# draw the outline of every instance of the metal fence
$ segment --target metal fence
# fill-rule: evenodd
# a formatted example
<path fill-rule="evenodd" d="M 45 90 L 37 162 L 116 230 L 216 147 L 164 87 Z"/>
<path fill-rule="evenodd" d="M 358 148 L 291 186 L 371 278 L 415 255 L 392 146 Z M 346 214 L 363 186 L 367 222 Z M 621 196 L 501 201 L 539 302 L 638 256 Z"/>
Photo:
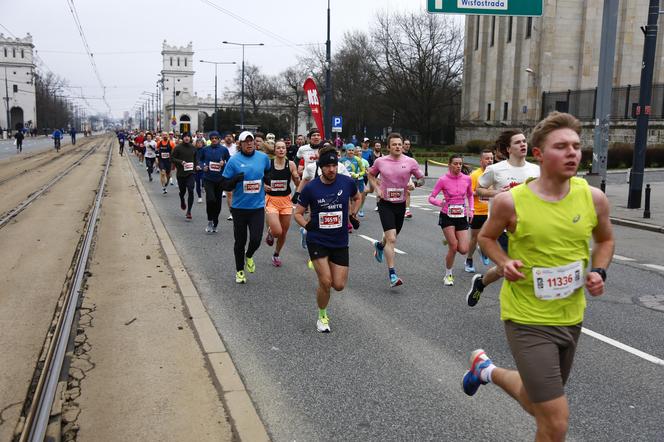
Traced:
<path fill-rule="evenodd" d="M 596 118 L 596 100 L 597 88 L 584 90 L 570 90 L 562 92 L 543 92 L 542 97 L 542 119 L 550 112 L 554 111 L 569 112 L 581 120 L 592 120 Z M 638 104 L 640 86 L 613 87 L 610 119 L 615 120 L 623 120 L 636 119 L 636 112 Z M 652 91 L 650 119 L 664 119 L 664 84 L 655 84 Z"/>

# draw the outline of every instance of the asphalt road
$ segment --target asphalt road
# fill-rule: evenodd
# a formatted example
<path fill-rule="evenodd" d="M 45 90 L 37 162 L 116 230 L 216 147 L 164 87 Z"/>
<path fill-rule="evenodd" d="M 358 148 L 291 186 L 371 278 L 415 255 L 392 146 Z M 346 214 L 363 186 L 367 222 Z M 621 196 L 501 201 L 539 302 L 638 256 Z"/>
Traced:
<path fill-rule="evenodd" d="M 52 149 L 54 149 L 54 143 L 52 138 L 43 136 L 33 137 L 26 137 L 23 142 L 23 154 L 30 154 Z M 0 140 L 0 160 L 11 157 L 16 155 L 16 147 L 14 144 L 14 138 L 6 140 Z M 71 137 L 66 133 L 61 141 L 61 145 L 64 146 L 71 143 Z M 82 141 L 84 138 L 82 134 L 77 134 L 77 142 Z"/>
<path fill-rule="evenodd" d="M 425 201 L 435 179 L 430 177 L 424 189 L 416 191 L 413 201 L 414 218 L 407 222 L 396 246 L 406 253 L 397 257 L 397 271 L 406 283 L 398 289 L 389 289 L 386 265 L 374 262 L 371 243 L 358 234 L 378 239 L 381 230 L 373 199 L 368 199 L 361 229 L 350 237 L 351 270 L 347 289 L 333 294 L 329 310 L 332 334 L 316 333 L 315 274 L 306 268 L 306 254 L 299 244 L 299 235 L 293 225 L 283 255 L 284 264 L 280 269 L 270 266 L 271 250 L 263 243 L 255 256 L 258 272 L 248 275 L 247 285 L 234 284 L 232 222 L 224 220 L 229 212 L 224 201 L 219 235 L 205 235 L 205 204 L 195 205 L 192 222 L 186 222 L 178 203 L 177 186 L 169 187 L 169 195 L 162 195 L 158 182 L 148 183 L 144 169 L 132 158 L 167 229 L 230 353 L 274 441 L 308 440 L 533 440 L 534 421 L 494 385 L 484 386 L 472 399 L 464 395 L 460 385 L 470 351 L 482 346 L 499 366 L 514 367 L 499 317 L 498 284 L 487 289 L 479 305 L 469 309 L 464 300 L 471 275 L 463 272 L 462 259 L 457 258 L 455 287 L 442 287 L 444 251 L 436 210 Z M 664 428 L 660 413 L 664 406 L 664 367 L 584 333 L 567 390 L 572 411 L 569 440 L 597 441 L 616 440 L 662 440 Z M 661 262 L 661 234 L 616 227 L 618 255 L 609 271 L 608 292 L 600 298 L 590 299 L 584 327 L 658 358 L 664 358 L 663 313 L 639 306 L 634 297 L 663 293 L 664 270 L 646 266 Z"/>

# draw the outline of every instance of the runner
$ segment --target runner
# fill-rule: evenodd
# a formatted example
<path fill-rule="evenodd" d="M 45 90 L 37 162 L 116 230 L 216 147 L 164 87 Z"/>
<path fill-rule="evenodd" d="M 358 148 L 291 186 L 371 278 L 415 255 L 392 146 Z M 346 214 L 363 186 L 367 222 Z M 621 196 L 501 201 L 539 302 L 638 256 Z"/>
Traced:
<path fill-rule="evenodd" d="M 182 142 L 175 147 L 172 153 L 172 160 L 176 167 L 176 176 L 178 183 L 181 210 L 186 210 L 185 220 L 192 220 L 191 211 L 194 199 L 195 171 L 196 156 L 197 156 L 196 148 L 191 143 L 191 135 L 186 131 L 182 136 Z M 185 205 L 184 194 L 187 193 L 187 202 Z"/>
<path fill-rule="evenodd" d="M 168 139 L 171 152 L 175 147 L 178 142 L 176 138 L 174 131 L 170 131 L 169 134 L 169 139 Z M 174 183 L 172 175 L 172 170 L 174 170 L 175 166 L 171 161 L 171 168 L 168 173 L 168 181 L 172 187 Z"/>
<path fill-rule="evenodd" d="M 465 254 L 468 250 L 468 218 L 472 221 L 474 208 L 472 181 L 470 177 L 462 173 L 463 159 L 460 154 L 452 154 L 449 159 L 448 166 L 448 173 L 440 177 L 436 183 L 429 197 L 429 202 L 441 208 L 439 216 L 438 225 L 442 228 L 443 234 L 448 246 L 448 250 L 445 260 L 445 267 L 444 286 L 454 286 L 454 278 L 452 269 L 456 253 Z M 436 200 L 437 195 L 443 191 L 444 201 Z"/>
<path fill-rule="evenodd" d="M 275 157 L 271 162 L 270 172 L 268 176 L 268 181 L 265 187 L 266 192 L 265 209 L 268 227 L 266 242 L 269 247 L 273 246 L 276 237 L 276 246 L 272 258 L 272 264 L 276 267 L 280 267 L 282 263 L 280 253 L 285 243 L 286 236 L 290 226 L 293 207 L 291 200 L 291 181 L 299 185 L 299 178 L 295 164 L 286 158 L 286 144 L 282 141 L 276 141 L 275 146 Z"/>
<path fill-rule="evenodd" d="M 157 148 L 157 144 L 152 138 L 152 134 L 149 132 L 147 132 L 145 141 L 143 142 L 144 156 L 146 168 L 149 180 L 151 183 L 153 180 L 152 175 L 154 172 L 154 167 L 155 161 L 157 154 L 156 152 Z"/>
<path fill-rule="evenodd" d="M 369 149 L 370 139 L 364 136 L 361 146 L 362 157 L 366 160 L 369 161 L 369 159 L 372 153 L 372 149 Z"/>
<path fill-rule="evenodd" d="M 485 172 L 479 179 L 476 191 L 479 197 L 492 198 L 501 193 L 508 191 L 512 188 L 524 182 L 528 177 L 539 177 L 539 166 L 526 161 L 528 147 L 525 136 L 520 130 L 508 130 L 501 133 L 496 142 L 496 151 L 503 152 L 507 156 L 506 160 L 491 165 L 486 168 Z M 485 287 L 501 278 L 498 268 L 494 266 L 483 275 L 479 274 L 473 276 L 470 288 L 466 297 L 468 305 L 472 307 L 477 304 Z M 508 238 L 505 233 L 497 239 L 507 253 L 508 249 Z M 490 200 L 489 205 L 489 216 L 492 209 Z"/>
<path fill-rule="evenodd" d="M 476 168 L 470 175 L 472 183 L 474 206 L 474 215 L 471 222 L 471 237 L 464 269 L 466 272 L 475 273 L 475 269 L 473 259 L 473 255 L 477 247 L 477 237 L 481 228 L 486 221 L 488 213 L 488 198 L 478 196 L 476 191 L 478 184 L 479 177 L 485 172 L 486 167 L 490 166 L 493 162 L 493 151 L 490 149 L 484 149 L 480 155 L 480 167 Z M 480 248 L 479 251 L 482 261 L 485 266 L 489 265 L 489 259 Z"/>
<path fill-rule="evenodd" d="M 206 233 L 217 233 L 222 201 L 222 173 L 230 157 L 228 151 L 224 146 L 220 145 L 220 137 L 218 132 L 213 131 L 207 136 L 212 143 L 201 150 L 198 158 L 200 170 L 204 171 L 203 178 L 203 186 L 205 190 L 206 210 L 208 223 L 205 229 Z"/>
<path fill-rule="evenodd" d="M 236 268 L 236 283 L 246 283 L 245 267 L 249 273 L 254 273 L 256 268 L 253 256 L 255 252 L 260 246 L 265 218 L 265 192 L 263 181 L 269 173 L 270 165 L 269 157 L 262 152 L 256 151 L 254 137 L 249 131 L 244 131 L 239 135 L 240 151 L 229 160 L 222 174 L 224 179 L 222 183 L 224 190 L 233 191 L 234 196 L 231 208 L 233 216 L 234 238 L 234 252 Z M 247 229 L 249 233 L 249 243 L 246 251 L 247 241 Z"/>
<path fill-rule="evenodd" d="M 373 147 L 369 156 L 368 161 L 371 167 L 374 163 L 376 159 L 383 156 L 382 151 L 382 143 L 380 140 L 376 140 L 373 144 Z M 375 188 L 371 181 L 369 181 L 368 186 L 368 193 L 373 193 L 375 190 Z M 374 207 L 374 211 L 379 211 L 378 206 Z"/>
<path fill-rule="evenodd" d="M 386 259 L 389 273 L 390 286 L 395 287 L 404 283 L 397 275 L 395 269 L 395 248 L 397 237 L 403 225 L 405 212 L 405 189 L 411 187 L 424 185 L 424 175 L 415 160 L 402 155 L 402 136 L 397 133 L 391 133 L 388 137 L 387 142 L 389 149 L 389 155 L 384 157 L 380 156 L 376 157 L 374 163 L 368 170 L 369 181 L 376 192 L 378 200 L 377 205 L 383 231 L 383 236 L 381 240 L 374 243 L 374 257 L 379 262 L 383 262 L 383 255 Z M 415 175 L 417 180 L 414 184 L 410 180 L 411 175 Z M 380 150 L 381 145 L 378 141 L 375 145 Z M 380 184 L 376 177 L 380 174 Z"/>
<path fill-rule="evenodd" d="M 362 166 L 365 171 L 365 173 L 362 179 L 362 185 L 357 187 L 361 194 L 361 202 L 360 209 L 358 212 L 358 217 L 364 217 L 364 213 L 363 209 L 367 194 L 367 187 L 368 179 L 366 171 L 368 170 L 370 166 L 368 160 L 364 158 L 361 147 L 357 146 L 355 149 L 355 154 L 356 158 L 362 162 Z"/>
<path fill-rule="evenodd" d="M 361 195 L 364 191 L 364 177 L 366 173 L 366 170 L 362 161 L 361 157 L 355 157 L 355 146 L 350 143 L 344 146 L 345 152 L 344 150 L 345 155 L 340 160 L 349 172 L 351 177 L 355 180 L 356 185 Z M 352 233 L 352 226 L 349 221 L 347 226 L 349 233 Z"/>
<path fill-rule="evenodd" d="M 565 439 L 570 413 L 565 391 L 579 338 L 586 305 L 584 286 L 591 296 L 598 296 L 604 293 L 606 270 L 612 259 L 614 244 L 607 197 L 598 189 L 590 187 L 584 179 L 575 177 L 581 157 L 581 123 L 569 114 L 553 112 L 536 126 L 532 134 L 533 154 L 541 164 L 541 176 L 496 196 L 492 204 L 491 214 L 479 236 L 480 245 L 499 267 L 505 278 L 500 294 L 501 319 L 504 323 L 506 337 L 518 371 L 497 367 L 481 348 L 472 352 L 469 371 L 463 376 L 463 390 L 468 395 L 474 395 L 482 384 L 494 383 L 519 402 L 525 411 L 534 416 L 537 426 L 536 441 L 561 441 Z M 506 228 L 510 237 L 509 250 L 507 254 L 496 242 Z M 592 258 L 589 251 L 591 236 L 593 239 Z M 593 268 L 586 272 L 590 260 Z"/>
<path fill-rule="evenodd" d="M 309 130 L 308 136 L 310 143 L 299 148 L 296 155 L 299 160 L 304 160 L 304 164 L 298 167 L 298 173 L 302 175 L 305 168 L 311 163 L 315 163 L 318 158 L 318 149 L 322 147 L 320 129 L 314 127 Z M 301 186 L 297 189 L 300 191 L 302 187 Z"/>
<path fill-rule="evenodd" d="M 54 147 L 57 153 L 58 152 L 59 152 L 61 145 L 61 140 L 63 136 L 61 131 L 59 129 L 55 129 L 53 133 L 52 132 L 52 137 L 54 141 Z"/>
<path fill-rule="evenodd" d="M 17 153 L 21 153 L 22 151 L 22 147 L 24 136 L 22 130 L 18 130 L 15 135 L 15 141 L 16 145 Z"/>
<path fill-rule="evenodd" d="M 230 132 L 226 132 L 224 136 L 224 147 L 226 147 L 231 157 L 237 153 L 237 146 L 235 142 L 233 134 Z M 223 198 L 226 198 L 227 204 L 229 211 L 229 215 L 227 220 L 232 220 L 231 205 L 232 207 L 232 196 L 233 196 L 231 191 L 224 191 L 222 195 Z"/>
<path fill-rule="evenodd" d="M 145 150 L 144 145 L 145 137 L 143 132 L 142 131 L 135 137 L 134 142 L 134 151 L 138 158 L 140 163 L 144 163 L 144 152 Z"/>
<path fill-rule="evenodd" d="M 120 131 L 117 136 L 118 137 L 119 147 L 119 152 L 120 156 L 123 156 L 126 137 L 124 131 Z"/>
<path fill-rule="evenodd" d="M 195 181 L 195 188 L 197 196 L 197 203 L 202 203 L 202 187 L 203 175 L 204 173 L 201 167 L 199 166 L 200 162 L 200 156 L 205 145 L 205 140 L 198 138 L 195 142 L 196 153 L 195 166 L 196 164 Z"/>
<path fill-rule="evenodd" d="M 172 163 L 171 158 L 172 148 L 171 141 L 166 133 L 162 133 L 162 136 L 157 148 L 158 161 L 157 161 L 160 174 L 160 181 L 163 194 L 167 194 L 167 186 L 171 178 Z"/>
<path fill-rule="evenodd" d="M 403 144 L 403 154 L 413 159 L 413 154 L 411 150 L 411 141 L 408 139 L 404 139 Z M 406 207 L 405 218 L 411 219 L 413 215 L 410 209 L 410 203 L 411 193 L 408 189 L 406 192 Z"/>
<path fill-rule="evenodd" d="M 299 197 L 294 216 L 297 223 L 308 231 L 307 246 L 318 278 L 317 301 L 319 312 L 317 322 L 317 331 L 325 333 L 330 332 L 329 319 L 327 312 L 331 288 L 340 291 L 344 289 L 348 278 L 349 255 L 348 250 L 348 233 L 344 225 L 349 218 L 353 219 L 357 228 L 360 224 L 355 217 L 360 204 L 360 197 L 353 179 L 337 174 L 338 157 L 333 147 L 329 151 L 321 151 L 319 160 L 317 162 L 323 173 L 304 188 L 302 193 Z M 304 214 L 307 209 L 311 212 L 310 219 L 305 221 Z"/>

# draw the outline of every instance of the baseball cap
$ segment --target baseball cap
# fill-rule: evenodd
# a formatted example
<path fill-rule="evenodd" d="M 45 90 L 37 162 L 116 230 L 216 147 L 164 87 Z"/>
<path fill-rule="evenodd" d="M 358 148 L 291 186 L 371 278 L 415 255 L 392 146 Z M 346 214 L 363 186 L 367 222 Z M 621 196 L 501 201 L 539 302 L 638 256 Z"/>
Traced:
<path fill-rule="evenodd" d="M 369 138 L 365 137 L 364 137 L 362 141 L 363 142 L 369 142 L 370 140 Z"/>
<path fill-rule="evenodd" d="M 241 142 L 245 141 L 248 137 L 251 137 L 252 141 L 255 138 L 253 134 L 251 132 L 247 131 L 244 131 L 239 135 L 238 140 Z"/>

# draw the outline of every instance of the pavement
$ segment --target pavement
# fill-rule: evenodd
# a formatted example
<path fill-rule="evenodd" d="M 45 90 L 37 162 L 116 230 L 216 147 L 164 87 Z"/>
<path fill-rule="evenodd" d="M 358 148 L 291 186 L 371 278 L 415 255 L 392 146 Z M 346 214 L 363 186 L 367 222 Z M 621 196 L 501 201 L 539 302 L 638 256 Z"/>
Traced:
<path fill-rule="evenodd" d="M 487 288 L 479 305 L 469 309 L 464 299 L 472 275 L 464 272 L 461 257 L 455 263 L 456 286 L 443 288 L 443 259 L 446 251 L 437 222 L 437 209 L 426 202 L 435 180 L 433 176 L 412 195 L 413 219 L 407 221 L 398 243 L 397 269 L 405 285 L 390 290 L 386 265 L 374 262 L 371 241 L 382 233 L 373 198 L 367 200 L 360 230 L 350 235 L 350 278 L 343 292 L 333 293 L 329 310 L 332 332 L 325 335 L 316 332 L 315 274 L 306 267 L 307 256 L 299 244 L 297 226 L 291 225 L 280 268 L 270 266 L 271 250 L 263 243 L 255 255 L 257 269 L 243 286 L 234 283 L 232 222 L 224 220 L 229 212 L 224 201 L 219 234 L 205 235 L 205 205 L 195 204 L 192 222 L 187 222 L 180 208 L 175 185 L 163 196 L 157 183 L 148 183 L 144 168 L 131 158 L 143 184 L 234 363 L 273 441 L 310 440 L 534 440 L 534 422 L 514 401 L 494 386 L 483 387 L 472 399 L 462 394 L 461 377 L 467 368 L 469 351 L 483 347 L 499 366 L 515 367 L 499 317 L 498 284 Z M 662 312 L 658 300 L 664 280 L 659 233 L 615 225 L 617 255 L 609 270 L 607 293 L 600 298 L 589 298 L 584 329 L 567 391 L 572 411 L 568 441 L 661 440 L 661 410 L 664 405 L 664 335 L 661 331 Z M 476 270 L 483 272 L 487 269 L 478 261 Z"/>
<path fill-rule="evenodd" d="M 25 156 L 44 151 L 54 149 L 53 139 L 47 136 L 40 135 L 36 137 L 26 137 L 23 142 L 23 150 L 21 155 Z M 17 156 L 15 143 L 13 138 L 4 140 L 0 139 L 0 160 L 11 158 Z M 64 146 L 71 144 L 71 139 L 68 133 L 65 135 L 61 141 L 61 145 Z M 76 140 L 79 142 L 87 138 L 82 135 L 84 134 L 78 134 Z M 99 134 L 99 131 L 92 134 L 95 135 Z"/>

